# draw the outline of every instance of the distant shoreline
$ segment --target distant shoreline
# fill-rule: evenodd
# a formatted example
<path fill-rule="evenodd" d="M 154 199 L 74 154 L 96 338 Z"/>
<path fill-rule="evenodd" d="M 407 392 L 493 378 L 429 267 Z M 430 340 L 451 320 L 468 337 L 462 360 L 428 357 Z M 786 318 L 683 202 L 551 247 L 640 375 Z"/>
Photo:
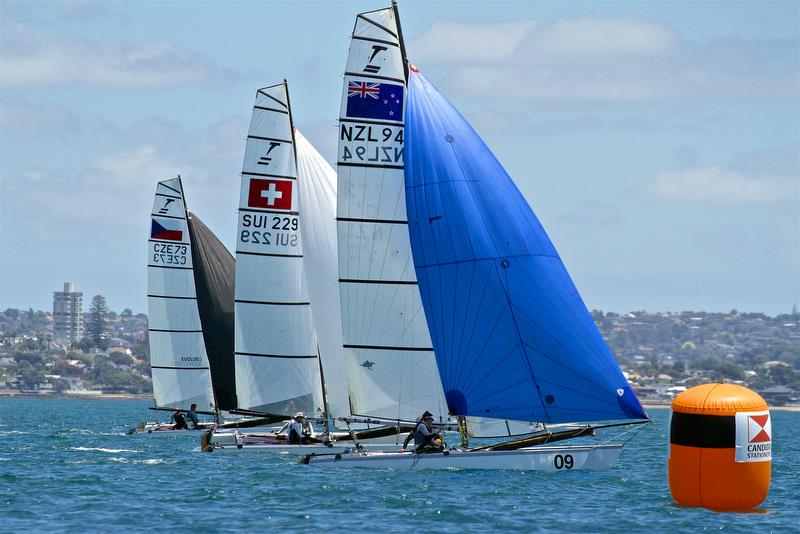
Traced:
<path fill-rule="evenodd" d="M 118 400 L 153 400 L 153 396 L 148 394 L 128 394 L 124 393 L 94 394 L 87 394 L 47 393 L 31 393 L 14 390 L 0 390 L 0 398 L 20 397 L 25 398 L 54 399 L 84 399 L 101 400 L 105 399 Z"/>
<path fill-rule="evenodd" d="M 21 392 L 13 390 L 0 390 L 0 398 L 14 397 L 48 399 L 80 399 L 103 400 L 153 400 L 153 395 L 119 394 L 79 394 L 47 393 L 41 394 Z M 770 411 L 781 411 L 800 412 L 800 406 L 769 406 Z M 667 403 L 661 404 L 654 404 L 644 403 L 643 406 L 647 409 L 668 409 L 671 405 Z"/>

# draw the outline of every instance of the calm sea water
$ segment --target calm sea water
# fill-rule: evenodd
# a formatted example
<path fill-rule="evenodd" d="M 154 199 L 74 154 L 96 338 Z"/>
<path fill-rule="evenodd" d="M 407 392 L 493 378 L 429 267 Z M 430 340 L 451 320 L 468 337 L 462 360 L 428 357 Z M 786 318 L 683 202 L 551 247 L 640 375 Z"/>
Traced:
<path fill-rule="evenodd" d="M 576 471 L 551 474 L 507 471 L 460 471 L 324 470 L 296 464 L 294 459 L 264 454 L 219 455 L 200 453 L 196 439 L 185 437 L 125 436 L 124 431 L 138 422 L 155 417 L 144 401 L 17 399 L 0 399 L 0 526 L 3 531 L 100 532 L 125 529 L 187 531 L 263 530 L 384 531 L 462 532 L 513 529 L 522 531 L 597 532 L 688 531 L 797 532 L 800 518 L 800 413 L 773 412 L 774 446 L 773 479 L 770 494 L 759 513 L 721 513 L 675 506 L 669 494 L 666 475 L 667 448 L 665 434 L 666 410 L 650 410 L 654 421 L 627 446 L 617 467 L 600 473 Z"/>

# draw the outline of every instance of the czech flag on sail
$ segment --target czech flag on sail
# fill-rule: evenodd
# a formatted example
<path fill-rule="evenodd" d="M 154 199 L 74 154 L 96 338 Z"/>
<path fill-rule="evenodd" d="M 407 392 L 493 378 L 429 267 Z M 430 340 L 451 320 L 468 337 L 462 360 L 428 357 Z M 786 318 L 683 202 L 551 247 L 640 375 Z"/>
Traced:
<path fill-rule="evenodd" d="M 404 88 L 402 85 L 386 83 L 375 83 L 367 81 L 348 81 L 346 117 L 357 118 L 402 121 Z"/>
<path fill-rule="evenodd" d="M 183 231 L 183 226 L 181 220 L 167 220 L 157 221 L 153 218 L 151 228 L 151 238 L 155 239 L 177 241 L 182 241 Z"/>
<path fill-rule="evenodd" d="M 292 206 L 292 181 L 286 180 L 276 180 L 251 178 L 249 183 L 248 200 L 247 207 L 284 210 L 291 210 Z"/>

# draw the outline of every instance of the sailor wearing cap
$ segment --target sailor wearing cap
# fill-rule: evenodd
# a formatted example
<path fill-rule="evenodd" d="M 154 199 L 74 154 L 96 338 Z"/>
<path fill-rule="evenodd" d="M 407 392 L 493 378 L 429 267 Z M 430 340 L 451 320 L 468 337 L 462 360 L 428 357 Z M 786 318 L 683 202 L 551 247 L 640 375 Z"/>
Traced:
<path fill-rule="evenodd" d="M 433 415 L 429 411 L 425 411 L 422 416 L 414 432 L 415 450 L 416 453 L 438 451 L 442 451 L 441 436 L 437 433 L 432 430 L 434 419 Z"/>
<path fill-rule="evenodd" d="M 287 430 L 287 437 L 290 444 L 300 444 L 303 442 L 304 432 L 304 423 L 305 417 L 303 412 L 297 412 L 292 420 L 289 424 Z"/>

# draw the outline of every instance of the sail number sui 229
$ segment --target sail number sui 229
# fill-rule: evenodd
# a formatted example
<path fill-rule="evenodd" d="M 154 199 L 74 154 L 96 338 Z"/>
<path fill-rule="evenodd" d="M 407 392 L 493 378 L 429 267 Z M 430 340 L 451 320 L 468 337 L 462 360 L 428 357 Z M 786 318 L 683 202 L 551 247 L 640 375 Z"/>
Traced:
<path fill-rule="evenodd" d="M 275 245 L 287 247 L 295 247 L 298 243 L 298 216 L 283 216 L 244 214 L 242 218 L 242 229 L 239 236 L 241 242 L 257 245 Z"/>

